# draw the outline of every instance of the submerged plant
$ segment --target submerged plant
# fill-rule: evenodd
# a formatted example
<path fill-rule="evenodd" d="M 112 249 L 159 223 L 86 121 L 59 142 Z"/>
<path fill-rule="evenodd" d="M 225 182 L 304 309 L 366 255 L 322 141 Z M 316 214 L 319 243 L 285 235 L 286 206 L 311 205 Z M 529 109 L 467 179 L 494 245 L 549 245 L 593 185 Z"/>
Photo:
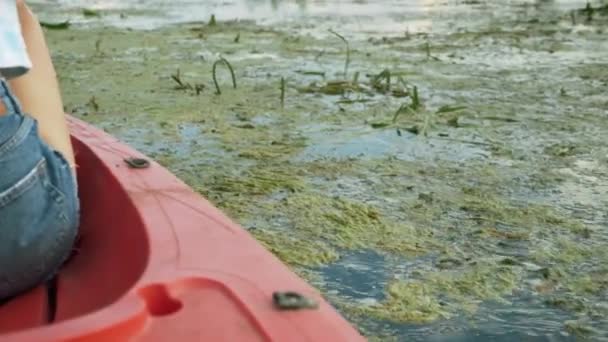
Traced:
<path fill-rule="evenodd" d="M 396 123 L 399 116 L 403 114 L 416 114 L 421 107 L 421 103 L 419 98 L 417 86 L 413 86 L 412 90 L 409 94 L 410 99 L 410 103 L 402 104 L 395 113 L 392 120 L 393 123 Z"/>
<path fill-rule="evenodd" d="M 66 20 L 67 21 L 56 23 L 47 22 L 43 21 L 40 21 L 40 26 L 48 29 L 55 30 L 61 30 L 68 29 L 71 25 L 70 21 Z"/>
<path fill-rule="evenodd" d="M 427 41 L 425 45 L 426 59 L 429 60 L 433 59 L 431 60 L 439 61 L 439 58 L 431 54 L 431 49 L 429 41 L 428 43 Z"/>
<path fill-rule="evenodd" d="M 205 85 L 200 83 L 197 83 L 193 85 L 190 83 L 182 80 L 180 72 L 180 71 L 179 67 L 176 72 L 176 73 L 171 75 L 172 80 L 178 85 L 173 89 L 180 90 L 194 90 L 196 94 L 197 95 L 198 95 L 202 92 L 205 87 Z"/>
<path fill-rule="evenodd" d="M 214 63 L 212 69 L 212 76 L 214 84 L 216 88 L 216 95 L 221 95 L 221 90 L 219 85 L 217 81 L 216 73 L 216 69 L 218 64 L 224 64 L 228 69 L 230 73 L 232 81 L 233 87 L 235 90 L 237 87 L 237 85 L 234 71 L 230 63 L 223 57 L 222 57 Z"/>
<path fill-rule="evenodd" d="M 350 62 L 350 50 L 349 43 L 345 38 L 345 37 L 334 31 L 330 29 L 329 32 L 335 35 L 345 43 L 346 47 L 345 63 L 344 68 L 344 76 L 343 74 L 344 79 L 346 79 L 348 74 L 348 69 Z"/>
<path fill-rule="evenodd" d="M 411 119 L 418 120 L 422 119 L 422 125 L 416 124 L 409 127 L 397 127 L 397 134 L 401 136 L 401 129 L 405 130 L 417 135 L 421 133 L 426 136 L 430 128 L 434 123 L 437 117 L 447 113 L 456 113 L 467 108 L 463 106 L 453 105 L 444 105 L 433 112 L 425 110 L 423 105 L 420 99 L 417 86 L 414 86 L 405 92 L 410 101 L 402 104 L 395 112 L 390 122 L 383 121 L 370 123 L 372 128 L 384 128 L 390 126 L 396 126 L 399 118 L 405 115 Z M 447 124 L 451 126 L 457 127 L 457 122 L 458 116 L 447 119 Z M 388 77 L 385 73 L 383 77 Z"/>
<path fill-rule="evenodd" d="M 280 92 L 281 90 L 280 99 L 281 107 L 284 107 L 285 96 L 286 82 L 284 77 L 281 77 L 280 86 Z"/>
<path fill-rule="evenodd" d="M 391 87 L 391 73 L 389 69 L 384 69 L 382 72 L 372 78 L 372 86 L 376 89 L 380 91 L 390 91 Z"/>
<path fill-rule="evenodd" d="M 92 9 L 90 9 L 86 8 L 82 10 L 83 16 L 88 17 L 100 17 L 101 15 L 99 11 Z"/>
<path fill-rule="evenodd" d="M 95 48 L 96 54 L 100 54 L 101 52 L 101 48 L 102 40 L 103 39 L 99 38 L 95 41 Z"/>
<path fill-rule="evenodd" d="M 171 75 L 172 80 L 176 82 L 178 85 L 174 88 L 179 90 L 186 89 L 192 89 L 192 85 L 188 83 L 183 81 L 182 82 L 181 75 L 179 67 L 176 71 L 176 73 Z"/>

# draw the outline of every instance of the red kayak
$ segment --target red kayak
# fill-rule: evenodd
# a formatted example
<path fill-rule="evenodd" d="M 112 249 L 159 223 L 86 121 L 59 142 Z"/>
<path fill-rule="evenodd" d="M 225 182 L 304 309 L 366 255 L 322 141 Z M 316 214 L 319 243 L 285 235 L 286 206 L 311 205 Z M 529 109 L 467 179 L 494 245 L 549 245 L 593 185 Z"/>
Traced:
<path fill-rule="evenodd" d="M 332 341 L 364 341 L 363 337 L 309 285 L 291 271 L 244 230 L 164 168 L 111 136 L 81 121 L 70 118 L 70 126 L 79 168 L 79 181 L 82 210 L 81 235 L 77 253 L 62 269 L 54 286 L 41 286 L 0 306 L 0 341 L 218 341 Z"/>

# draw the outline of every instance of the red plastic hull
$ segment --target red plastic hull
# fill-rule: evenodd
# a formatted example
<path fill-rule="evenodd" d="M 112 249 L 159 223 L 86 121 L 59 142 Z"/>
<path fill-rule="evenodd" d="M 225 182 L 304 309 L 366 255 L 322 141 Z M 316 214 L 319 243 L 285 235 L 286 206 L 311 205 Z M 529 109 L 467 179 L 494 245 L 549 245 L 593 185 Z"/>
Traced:
<path fill-rule="evenodd" d="M 49 325 L 47 312 L 49 308 L 46 290 L 40 287 L 0 307 L 0 341 L 240 341 L 364 341 L 363 337 L 345 320 L 310 286 L 292 272 L 245 231 L 168 171 L 153 161 L 148 169 L 129 168 L 123 159 L 132 157 L 147 158 L 140 153 L 107 134 L 79 120 L 70 118 L 70 127 L 79 165 L 79 179 L 82 208 L 81 240 L 78 254 L 64 267 L 59 275 L 55 321 Z M 275 291 L 296 291 L 320 302 L 318 309 L 293 311 L 280 311 L 273 305 L 272 296 Z"/>

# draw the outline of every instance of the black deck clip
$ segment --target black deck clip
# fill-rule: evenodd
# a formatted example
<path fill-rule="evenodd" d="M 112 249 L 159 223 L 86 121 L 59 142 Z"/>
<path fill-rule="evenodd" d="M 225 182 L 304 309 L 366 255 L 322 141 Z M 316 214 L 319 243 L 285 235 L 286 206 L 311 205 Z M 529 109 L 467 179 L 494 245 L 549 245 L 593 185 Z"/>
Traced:
<path fill-rule="evenodd" d="M 318 309 L 318 303 L 315 299 L 308 298 L 296 292 L 274 292 L 273 295 L 273 301 L 276 307 L 280 310 L 289 310 L 312 309 Z"/>
<path fill-rule="evenodd" d="M 141 158 L 129 157 L 131 158 L 125 158 L 124 160 L 127 165 L 131 168 L 140 169 L 147 168 L 150 166 L 150 162 L 148 160 Z"/>

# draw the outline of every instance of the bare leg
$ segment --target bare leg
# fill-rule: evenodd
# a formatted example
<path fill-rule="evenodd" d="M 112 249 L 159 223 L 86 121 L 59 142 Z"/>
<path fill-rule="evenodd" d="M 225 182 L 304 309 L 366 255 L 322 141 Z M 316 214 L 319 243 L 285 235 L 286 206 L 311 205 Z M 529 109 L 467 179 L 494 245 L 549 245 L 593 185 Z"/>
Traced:
<path fill-rule="evenodd" d="M 21 0 L 18 4 L 18 9 L 22 32 L 33 67 L 25 75 L 12 79 L 9 83 L 12 90 L 18 98 L 24 110 L 38 121 L 40 134 L 44 141 L 64 155 L 71 165 L 75 165 L 74 155 L 69 135 L 59 87 L 54 69 L 42 30 L 36 17 Z"/>

